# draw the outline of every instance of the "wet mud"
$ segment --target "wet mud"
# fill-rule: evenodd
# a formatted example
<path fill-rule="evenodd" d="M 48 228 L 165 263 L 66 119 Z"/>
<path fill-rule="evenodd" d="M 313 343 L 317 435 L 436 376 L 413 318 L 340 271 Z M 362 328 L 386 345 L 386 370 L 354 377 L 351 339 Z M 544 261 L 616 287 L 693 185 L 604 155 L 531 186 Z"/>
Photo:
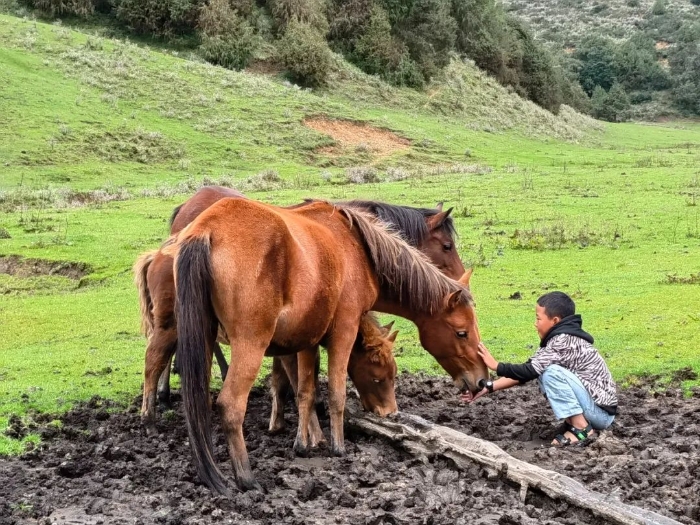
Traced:
<path fill-rule="evenodd" d="M 16 458 L 0 458 L 0 523 L 148 524 L 213 523 L 267 524 L 278 523 L 301 524 L 328 523 L 377 524 L 597 524 L 605 522 L 586 511 L 549 499 L 531 489 L 525 502 L 520 501 L 518 488 L 492 476 L 477 465 L 462 471 L 442 457 L 425 463 L 381 440 L 346 430 L 347 457 L 331 458 L 323 447 L 306 458 L 296 457 L 292 451 L 296 420 L 292 402 L 287 409 L 288 430 L 274 437 L 267 432 L 270 403 L 265 388 L 256 388 L 251 394 L 245 429 L 252 467 L 265 492 L 236 493 L 230 499 L 214 495 L 198 481 L 192 462 L 179 398 L 175 397 L 174 410 L 159 413 L 157 437 L 146 437 L 138 415 L 139 397 L 126 409 L 96 398 L 61 417 L 58 425 L 51 416 L 36 416 L 34 430 L 15 418 L 8 430 L 18 437 L 31 430 L 41 432 L 43 445 Z M 465 405 L 459 401 L 456 390 L 447 379 L 402 374 L 398 381 L 397 394 L 400 409 L 494 442 L 517 457 L 577 479 L 590 488 L 688 524 L 700 523 L 700 390 L 685 398 L 677 388 L 654 393 L 647 385 L 628 389 L 621 392 L 621 412 L 614 426 L 585 448 L 554 449 L 541 447 L 556 426 L 545 400 L 534 385 L 523 386 Z M 233 476 L 217 418 L 214 422 L 217 460 L 227 476 Z M 328 437 L 328 420 L 321 422 Z"/>

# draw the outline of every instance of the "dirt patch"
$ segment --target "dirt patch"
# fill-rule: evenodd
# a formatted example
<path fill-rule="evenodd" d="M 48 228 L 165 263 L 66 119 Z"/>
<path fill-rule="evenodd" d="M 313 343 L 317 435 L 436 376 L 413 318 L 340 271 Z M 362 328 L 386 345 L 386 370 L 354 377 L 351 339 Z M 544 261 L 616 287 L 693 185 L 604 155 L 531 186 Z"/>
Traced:
<path fill-rule="evenodd" d="M 289 431 L 273 437 L 266 432 L 270 404 L 265 388 L 256 388 L 251 394 L 245 428 L 253 470 L 266 492 L 237 494 L 231 499 L 215 497 L 198 482 L 191 461 L 179 398 L 174 411 L 159 415 L 157 438 L 145 437 L 138 416 L 139 399 L 126 411 L 113 411 L 111 403 L 95 399 L 62 417 L 63 425 L 45 424 L 41 429 L 45 445 L 18 458 L 0 459 L 0 524 L 69 522 L 74 523 L 242 523 L 261 524 L 296 523 L 409 524 L 578 524 L 606 522 L 565 503 L 551 501 L 531 490 L 525 503 L 519 500 L 518 488 L 489 476 L 478 466 L 458 472 L 449 461 L 437 457 L 426 464 L 378 439 L 346 432 L 347 458 L 330 458 L 326 450 L 315 451 L 309 458 L 296 458 L 292 451 L 296 421 L 290 407 L 287 412 Z M 578 479 L 598 491 L 619 496 L 623 501 L 655 510 L 689 525 L 700 520 L 700 466 L 699 433 L 700 397 L 684 398 L 675 389 L 657 395 L 642 387 L 621 393 L 622 414 L 612 430 L 586 449 L 539 449 L 539 434 L 549 431 L 553 423 L 541 395 L 533 385 L 500 393 L 469 406 L 459 403 L 454 386 L 446 379 L 401 375 L 397 390 L 401 409 L 494 441 L 514 454 Z M 231 476 L 225 445 L 216 419 L 216 456 L 226 475 Z M 327 434 L 328 421 L 321 421 Z"/>
<path fill-rule="evenodd" d="M 343 149 L 353 149 L 361 152 L 366 151 L 378 156 L 387 156 L 396 151 L 409 148 L 411 143 L 408 139 L 403 138 L 388 130 L 374 127 L 367 124 L 345 120 L 334 120 L 323 118 L 307 118 L 302 122 L 306 126 L 331 137 L 340 145 L 340 149 L 336 146 L 317 148 L 317 152 L 328 154 L 341 154 Z"/>
<path fill-rule="evenodd" d="M 92 272 L 91 267 L 85 263 L 80 262 L 52 261 L 40 259 L 23 258 L 15 255 L 0 256 L 0 273 L 7 274 L 21 278 L 25 278 L 43 276 L 62 276 L 70 279 L 79 280 L 86 275 Z"/>

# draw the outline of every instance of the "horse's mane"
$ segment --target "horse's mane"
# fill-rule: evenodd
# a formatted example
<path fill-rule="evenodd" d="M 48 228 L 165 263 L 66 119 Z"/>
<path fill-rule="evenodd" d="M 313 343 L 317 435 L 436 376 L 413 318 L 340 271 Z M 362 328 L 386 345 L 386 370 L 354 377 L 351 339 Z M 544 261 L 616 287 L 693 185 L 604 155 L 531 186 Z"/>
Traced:
<path fill-rule="evenodd" d="M 174 222 L 181 209 L 184 205 L 184 203 L 175 208 L 173 211 L 169 220 L 169 227 L 172 228 Z"/>
<path fill-rule="evenodd" d="M 466 287 L 442 274 L 427 258 L 424 254 L 407 243 L 396 231 L 395 227 L 380 220 L 367 212 L 348 206 L 338 205 L 338 209 L 346 215 L 351 223 L 351 227 L 357 226 L 369 252 L 375 270 L 379 279 L 380 285 L 387 287 L 396 293 L 400 301 L 410 308 L 429 313 L 439 310 L 442 306 L 446 296 L 452 292 L 463 291 L 459 300 L 466 304 L 472 304 L 473 300 L 470 292 Z"/>
<path fill-rule="evenodd" d="M 418 246 L 425 240 L 429 232 L 425 219 L 440 213 L 439 209 L 417 208 L 401 205 L 394 205 L 377 201 L 359 200 L 352 200 L 336 203 L 340 206 L 364 210 L 377 217 L 382 221 L 394 226 L 396 230 L 400 231 L 408 243 L 413 246 Z M 452 217 L 447 216 L 441 225 L 441 229 L 452 238 L 456 238 L 457 234 Z"/>

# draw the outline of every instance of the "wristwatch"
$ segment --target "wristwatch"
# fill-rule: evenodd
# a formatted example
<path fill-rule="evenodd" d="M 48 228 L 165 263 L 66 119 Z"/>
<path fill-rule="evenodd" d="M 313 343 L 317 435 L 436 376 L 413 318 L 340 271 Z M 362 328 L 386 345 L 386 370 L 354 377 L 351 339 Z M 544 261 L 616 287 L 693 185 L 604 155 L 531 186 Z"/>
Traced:
<path fill-rule="evenodd" d="M 484 388 L 486 388 L 489 393 L 493 393 L 494 391 L 494 382 L 490 379 L 486 381 L 485 384 Z"/>

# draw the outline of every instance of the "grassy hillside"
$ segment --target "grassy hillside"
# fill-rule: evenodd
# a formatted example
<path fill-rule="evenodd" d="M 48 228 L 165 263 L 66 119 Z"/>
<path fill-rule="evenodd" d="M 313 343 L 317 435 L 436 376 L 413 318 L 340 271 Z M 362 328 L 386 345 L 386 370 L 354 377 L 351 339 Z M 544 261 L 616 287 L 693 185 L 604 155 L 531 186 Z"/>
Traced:
<path fill-rule="evenodd" d="M 504 0 L 503 3 L 507 10 L 528 21 L 535 33 L 544 40 L 558 42 L 565 45 L 574 45 L 590 34 L 597 34 L 615 39 L 627 39 L 636 33 L 652 16 L 652 9 L 657 0 L 603 0 L 592 2 L 581 0 Z M 678 18 L 687 21 L 700 20 L 700 9 L 688 0 L 666 0 L 664 3 L 666 12 L 677 14 Z"/>
<path fill-rule="evenodd" d="M 145 340 L 139 333 L 138 306 L 130 268 L 139 252 L 157 247 L 167 234 L 169 212 L 199 185 L 210 182 L 232 185 L 259 199 L 285 205 L 309 196 L 342 199 L 360 197 L 428 207 L 441 200 L 454 207 L 461 258 L 475 269 L 473 282 L 482 336 L 499 360 L 519 361 L 531 354 L 537 342 L 532 324 L 534 299 L 546 290 L 561 289 L 571 293 L 618 381 L 629 381 L 641 374 L 661 374 L 668 381 L 684 366 L 700 371 L 696 339 L 700 323 L 700 173 L 700 125 L 603 125 L 565 109 L 557 118 L 498 86 L 469 65 L 453 63 L 447 75 L 424 93 L 392 88 L 353 69 L 338 68 L 331 87 L 323 91 L 302 90 L 274 78 L 232 72 L 138 46 L 10 17 L 0 17 L 0 379 L 0 433 L 12 413 L 30 419 L 33 412 L 57 411 L 97 394 L 126 401 L 139 394 Z M 419 348 L 414 328 L 400 319 L 397 358 L 401 370 L 441 373 L 434 360 Z M 24 445 L 0 434 L 0 453 L 20 451 Z"/>

